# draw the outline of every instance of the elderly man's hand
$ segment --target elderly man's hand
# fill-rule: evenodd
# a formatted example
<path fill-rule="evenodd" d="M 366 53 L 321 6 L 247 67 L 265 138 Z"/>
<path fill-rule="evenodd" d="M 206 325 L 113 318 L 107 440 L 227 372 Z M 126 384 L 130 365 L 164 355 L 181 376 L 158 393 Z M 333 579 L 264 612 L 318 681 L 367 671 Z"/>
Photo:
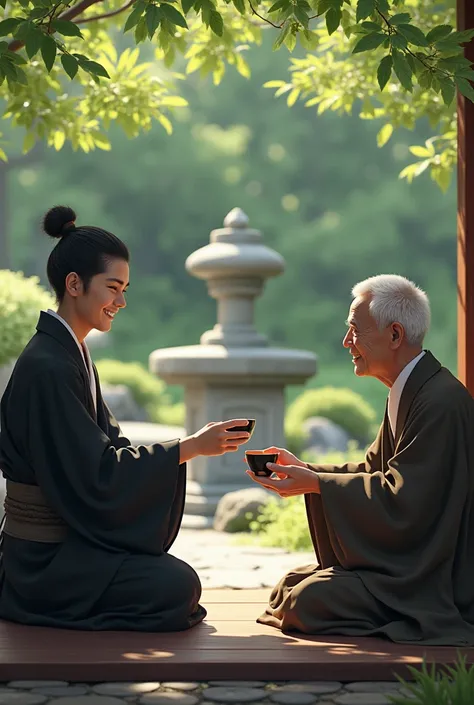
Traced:
<path fill-rule="evenodd" d="M 283 498 L 310 493 L 320 493 L 319 479 L 316 473 L 305 466 L 289 465 L 282 465 L 271 463 L 267 463 L 267 468 L 273 472 L 277 477 L 276 478 L 258 477 L 248 469 L 247 474 L 257 483 L 264 487 L 273 491 Z"/>

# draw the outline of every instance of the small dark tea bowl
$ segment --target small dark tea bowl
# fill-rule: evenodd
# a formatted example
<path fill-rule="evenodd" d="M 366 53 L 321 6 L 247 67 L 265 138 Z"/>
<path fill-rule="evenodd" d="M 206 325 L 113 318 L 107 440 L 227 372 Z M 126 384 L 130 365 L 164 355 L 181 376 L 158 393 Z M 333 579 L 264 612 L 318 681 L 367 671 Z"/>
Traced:
<path fill-rule="evenodd" d="M 258 477 L 270 477 L 273 471 L 269 470 L 266 466 L 266 463 L 274 463 L 278 460 L 279 453 L 266 453 L 263 451 L 251 451 L 253 450 L 245 452 L 246 461 L 251 471 Z"/>
<path fill-rule="evenodd" d="M 236 432 L 240 431 L 247 432 L 251 434 L 252 434 L 255 426 L 256 420 L 254 419 L 248 419 L 246 424 L 238 426 L 233 427 L 228 429 L 229 431 Z"/>

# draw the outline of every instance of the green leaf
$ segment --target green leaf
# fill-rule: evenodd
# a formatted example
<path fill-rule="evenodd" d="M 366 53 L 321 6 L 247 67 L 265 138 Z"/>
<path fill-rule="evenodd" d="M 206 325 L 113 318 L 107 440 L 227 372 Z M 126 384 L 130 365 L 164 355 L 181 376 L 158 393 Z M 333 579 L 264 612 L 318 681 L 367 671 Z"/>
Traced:
<path fill-rule="evenodd" d="M 6 0 L 0 0 L 0 8 L 1 6 L 4 10 L 6 7 Z M 2 158 L 1 155 L 4 154 L 5 154 L 1 149 L 0 152 L 0 158 Z M 5 156 L 5 160 L 6 162 L 6 158 Z"/>
<path fill-rule="evenodd" d="M 299 40 L 302 47 L 308 50 L 312 50 L 316 48 L 319 42 L 319 37 L 313 32 L 309 30 L 305 30 L 299 33 Z"/>
<path fill-rule="evenodd" d="M 449 25 L 440 25 L 433 28 L 426 36 L 426 38 L 429 44 L 433 44 L 437 41 L 444 39 L 450 35 L 453 30 L 453 27 Z"/>
<path fill-rule="evenodd" d="M 30 59 L 34 57 L 41 47 L 42 42 L 43 34 L 40 30 L 34 29 L 27 36 L 25 42 L 25 49 L 27 54 Z"/>
<path fill-rule="evenodd" d="M 152 3 L 148 5 L 146 10 L 145 17 L 148 33 L 149 38 L 152 39 L 160 23 L 162 17 L 162 13 L 160 8 Z"/>
<path fill-rule="evenodd" d="M 286 23 L 277 36 L 275 40 L 273 45 L 273 49 L 274 51 L 280 48 L 289 32 L 291 31 L 291 25 L 288 23 Z"/>
<path fill-rule="evenodd" d="M 147 28 L 146 23 L 143 17 L 141 17 L 135 28 L 134 37 L 135 35 L 135 40 L 137 44 L 145 40 L 147 36 Z"/>
<path fill-rule="evenodd" d="M 175 25 L 182 27 L 187 29 L 188 27 L 185 17 L 174 7 L 167 3 L 162 3 L 160 6 L 163 14 L 167 19 Z"/>
<path fill-rule="evenodd" d="M 82 60 L 79 62 L 81 67 L 82 68 L 94 76 L 102 77 L 106 78 L 110 78 L 108 73 L 104 66 L 99 63 L 92 60 L 86 59 L 88 60 Z"/>
<path fill-rule="evenodd" d="M 180 96 L 166 96 L 162 99 L 161 104 L 162 106 L 171 107 L 185 107 L 188 105 L 188 101 L 184 98 Z"/>
<path fill-rule="evenodd" d="M 194 2 L 194 0 L 181 0 L 182 9 L 184 14 L 185 14 L 186 16 L 193 6 Z"/>
<path fill-rule="evenodd" d="M 418 83 L 420 87 L 424 90 L 428 90 L 431 87 L 432 83 L 432 72 L 429 70 L 424 70 L 418 77 Z"/>
<path fill-rule="evenodd" d="M 357 43 L 354 48 L 352 53 L 358 53 L 371 50 L 376 48 L 380 46 L 385 40 L 386 36 L 384 33 L 375 33 L 375 32 L 368 35 L 363 36 Z"/>
<path fill-rule="evenodd" d="M 13 63 L 8 60 L 2 62 L 1 67 L 3 72 L 8 79 L 12 81 L 16 82 L 17 78 L 17 70 Z"/>
<path fill-rule="evenodd" d="M 23 154 L 25 154 L 29 152 L 33 147 L 36 141 L 36 139 L 35 134 L 31 132 L 27 132 L 24 139 L 23 144 Z"/>
<path fill-rule="evenodd" d="M 270 8 L 268 11 L 270 13 L 278 11 L 287 7 L 291 4 L 289 0 L 277 0 Z"/>
<path fill-rule="evenodd" d="M 444 104 L 448 106 L 452 103 L 455 97 L 456 93 L 456 89 L 454 81 L 449 78 L 445 76 L 439 76 L 438 79 L 440 83 L 441 87 L 441 93 L 443 100 Z"/>
<path fill-rule="evenodd" d="M 76 76 L 79 66 L 78 62 L 76 58 L 69 54 L 61 54 L 61 62 L 66 73 L 72 80 Z"/>
<path fill-rule="evenodd" d="M 342 17 L 342 12 L 340 8 L 333 8 L 328 9 L 325 16 L 327 30 L 329 35 L 332 35 L 338 28 L 340 24 Z"/>
<path fill-rule="evenodd" d="M 370 21 L 363 21 L 360 26 L 365 29 L 371 32 L 376 31 L 374 32 L 379 32 L 381 29 L 380 25 L 374 22 Z"/>
<path fill-rule="evenodd" d="M 16 18 L 9 18 L 0 22 L 0 36 L 6 36 L 12 33 L 16 28 L 19 24 L 23 22 L 23 20 Z"/>
<path fill-rule="evenodd" d="M 8 59 L 12 62 L 17 65 L 24 65 L 28 63 L 24 57 L 20 54 L 15 52 L 9 51 L 7 53 Z"/>
<path fill-rule="evenodd" d="M 377 135 L 377 144 L 380 148 L 384 146 L 390 139 L 393 133 L 394 128 L 392 124 L 388 123 L 383 126 Z"/>
<path fill-rule="evenodd" d="M 390 13 L 391 8 L 389 2 L 389 0 L 377 0 L 377 6 L 379 11 L 386 15 Z"/>
<path fill-rule="evenodd" d="M 31 31 L 35 29 L 35 24 L 29 21 L 22 21 L 13 32 L 16 39 L 23 42 L 25 41 L 27 36 Z"/>
<path fill-rule="evenodd" d="M 398 25 L 401 23 L 409 23 L 411 19 L 411 17 L 409 13 L 399 13 L 394 15 L 388 19 L 391 25 Z"/>
<path fill-rule="evenodd" d="M 42 58 L 49 73 L 54 65 L 57 49 L 56 41 L 49 35 L 45 34 L 42 37 L 41 46 L 41 50 Z"/>
<path fill-rule="evenodd" d="M 460 78 L 456 77 L 455 79 L 456 85 L 461 94 L 472 102 L 474 102 L 474 89 L 472 85 L 468 80 L 464 78 Z"/>
<path fill-rule="evenodd" d="M 391 46 L 397 49 L 403 49 L 401 50 L 407 49 L 408 45 L 408 41 L 407 40 L 402 34 L 397 32 L 397 33 L 390 36 Z"/>
<path fill-rule="evenodd" d="M 26 73 L 20 68 L 15 66 L 16 70 L 16 82 L 20 84 L 26 86 L 28 85 L 28 81 Z"/>
<path fill-rule="evenodd" d="M 54 148 L 58 151 L 63 147 L 65 140 L 65 135 L 63 131 L 58 130 L 54 133 L 53 140 L 53 144 Z"/>
<path fill-rule="evenodd" d="M 413 88 L 412 83 L 412 71 L 405 55 L 396 49 L 394 49 L 392 53 L 394 70 L 401 84 L 407 91 L 411 92 Z"/>
<path fill-rule="evenodd" d="M 289 51 L 292 52 L 296 45 L 296 34 L 292 31 L 293 32 L 289 32 L 285 38 L 284 42 Z"/>
<path fill-rule="evenodd" d="M 305 11 L 298 7 L 297 6 L 294 10 L 294 15 L 295 17 L 305 29 L 307 29 L 309 20 L 308 16 Z"/>
<path fill-rule="evenodd" d="M 138 3 L 131 13 L 128 17 L 124 27 L 124 33 L 136 26 L 143 15 L 145 9 L 143 4 Z"/>
<path fill-rule="evenodd" d="M 445 194 L 448 189 L 451 182 L 452 172 L 450 169 L 438 166 L 438 167 L 432 169 L 431 174 L 433 179 L 438 185 Z M 458 702 L 462 702 L 460 698 Z"/>
<path fill-rule="evenodd" d="M 360 22 L 360 21 L 365 19 L 374 13 L 376 8 L 376 0 L 358 0 L 357 4 L 356 17 L 356 22 Z"/>
<path fill-rule="evenodd" d="M 408 42 L 416 46 L 425 47 L 430 45 L 426 38 L 422 31 L 418 27 L 408 24 L 402 24 L 397 25 L 397 29 L 408 41 Z"/>
<path fill-rule="evenodd" d="M 431 158 L 435 156 L 435 151 L 433 147 L 429 148 L 421 146 L 412 146 L 408 149 L 413 155 L 423 159 L 426 158 Z"/>
<path fill-rule="evenodd" d="M 111 145 L 109 140 L 106 135 L 97 132 L 92 135 L 95 145 L 100 149 L 107 151 L 111 151 Z"/>
<path fill-rule="evenodd" d="M 46 17 L 48 13 L 47 9 L 43 7 L 34 7 L 29 13 L 29 19 L 32 20 L 38 19 L 42 19 Z"/>
<path fill-rule="evenodd" d="M 222 17 L 220 13 L 214 10 L 210 13 L 210 26 L 212 31 L 218 36 L 222 36 L 224 31 L 224 25 Z"/>
<path fill-rule="evenodd" d="M 73 22 L 57 19 L 52 21 L 52 25 L 53 29 L 64 36 L 84 38 L 78 25 Z"/>
<path fill-rule="evenodd" d="M 393 63 L 392 56 L 387 54 L 381 61 L 378 68 L 377 73 L 377 77 L 379 85 L 381 92 L 383 90 L 390 79 L 392 71 Z"/>
<path fill-rule="evenodd" d="M 246 11 L 245 5 L 245 1 L 243 0 L 233 0 L 233 3 L 236 8 L 240 14 L 244 15 Z"/>

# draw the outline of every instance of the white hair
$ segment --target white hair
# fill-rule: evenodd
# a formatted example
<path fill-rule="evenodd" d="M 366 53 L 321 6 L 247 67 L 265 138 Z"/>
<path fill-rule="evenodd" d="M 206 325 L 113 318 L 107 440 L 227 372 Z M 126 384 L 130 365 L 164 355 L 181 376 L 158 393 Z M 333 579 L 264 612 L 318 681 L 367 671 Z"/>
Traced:
<path fill-rule="evenodd" d="M 407 342 L 411 345 L 421 345 L 430 325 L 431 314 L 429 301 L 426 293 L 409 280 L 401 275 L 377 275 L 360 282 L 353 287 L 352 294 L 354 298 L 364 297 L 370 297 L 369 310 L 378 327 L 382 329 L 396 322 L 402 325 L 405 331 Z"/>

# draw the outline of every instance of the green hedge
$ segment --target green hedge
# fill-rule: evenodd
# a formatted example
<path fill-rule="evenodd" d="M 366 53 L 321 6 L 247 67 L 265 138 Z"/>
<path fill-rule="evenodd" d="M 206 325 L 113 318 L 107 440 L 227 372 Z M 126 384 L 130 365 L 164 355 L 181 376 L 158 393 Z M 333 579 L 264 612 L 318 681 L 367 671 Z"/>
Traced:
<path fill-rule="evenodd" d="M 184 421 L 184 404 L 170 404 L 170 397 L 167 392 L 165 383 L 150 372 L 138 362 L 123 362 L 112 359 L 103 359 L 96 362 L 101 382 L 113 385 L 121 384 L 128 387 L 136 403 L 145 410 L 151 422 L 172 425 L 182 425 Z"/>
<path fill-rule="evenodd" d="M 345 429 L 351 438 L 364 446 L 371 438 L 374 429 L 375 411 L 365 400 L 361 395 L 349 389 L 328 386 L 320 388 L 306 390 L 289 405 L 285 418 L 285 434 L 289 448 L 294 452 L 300 452 L 304 440 L 303 423 L 308 418 L 318 416 L 326 418 Z"/>
<path fill-rule="evenodd" d="M 23 273 L 6 270 L 0 270 L 0 366 L 7 364 L 18 357 L 27 343 L 34 334 L 40 311 L 53 307 L 55 302 L 53 296 L 40 285 L 38 277 L 25 277 Z"/>

